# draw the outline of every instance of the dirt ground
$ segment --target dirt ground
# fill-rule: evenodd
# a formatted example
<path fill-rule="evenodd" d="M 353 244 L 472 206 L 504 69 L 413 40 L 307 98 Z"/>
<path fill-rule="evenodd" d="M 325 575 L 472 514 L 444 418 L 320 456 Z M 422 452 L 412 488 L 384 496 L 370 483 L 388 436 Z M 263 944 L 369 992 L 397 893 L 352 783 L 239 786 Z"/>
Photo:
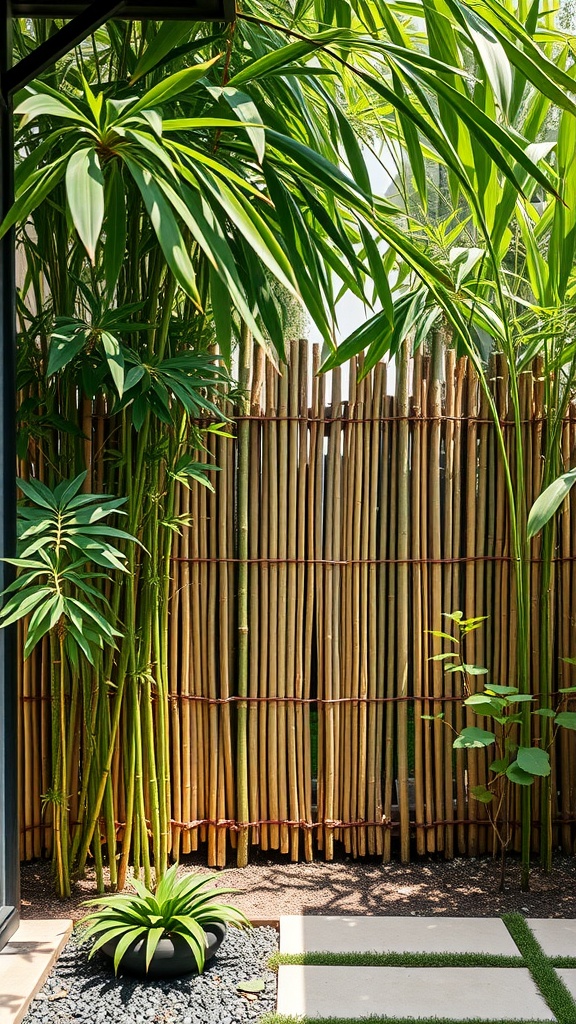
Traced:
<path fill-rule="evenodd" d="M 246 869 L 232 868 L 217 872 L 217 883 L 239 890 L 233 901 L 253 919 L 275 920 L 282 914 L 328 914 L 480 916 L 498 916 L 505 912 L 518 911 L 530 917 L 576 918 L 576 858 L 557 856 L 551 873 L 547 874 L 535 866 L 532 871 L 530 892 L 520 892 L 520 875 L 518 862 L 510 857 L 504 893 L 497 892 L 499 868 L 491 859 L 422 859 L 405 866 L 395 862 L 386 865 L 374 860 L 360 862 L 342 858 L 338 861 L 293 864 L 280 857 L 273 858 L 259 853 Z M 80 906 L 82 900 L 96 895 L 93 872 L 87 872 L 86 878 L 76 884 L 71 900 L 60 900 L 53 894 L 50 863 L 38 861 L 22 866 L 22 912 L 24 917 L 80 917 L 88 911 Z M 207 872 L 204 859 L 196 855 L 182 859 L 181 870 Z"/>

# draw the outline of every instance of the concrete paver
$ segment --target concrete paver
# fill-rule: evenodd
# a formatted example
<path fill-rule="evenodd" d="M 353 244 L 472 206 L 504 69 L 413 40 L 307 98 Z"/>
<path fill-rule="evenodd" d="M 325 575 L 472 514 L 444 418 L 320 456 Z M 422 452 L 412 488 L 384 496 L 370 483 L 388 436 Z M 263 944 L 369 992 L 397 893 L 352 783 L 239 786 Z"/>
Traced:
<path fill-rule="evenodd" d="M 24 920 L 7 944 L 0 952 L 0 1024 L 19 1024 L 25 1014 L 31 1000 L 41 987 L 51 968 L 72 930 L 72 921 L 68 920 L 49 919 L 47 920 Z"/>
<path fill-rule="evenodd" d="M 313 916 L 292 915 L 280 917 L 280 953 L 320 952 L 343 953 L 351 952 L 483 954 L 521 956 L 503 921 L 497 918 L 480 919 L 427 917 Z"/>
<path fill-rule="evenodd" d="M 559 956 L 576 957 L 576 920 L 562 919 L 537 919 L 531 918 L 525 920 L 547 956 L 554 957 Z"/>
<path fill-rule="evenodd" d="M 556 972 L 565 984 L 572 997 L 576 1000 L 576 969 L 560 968 L 556 968 Z"/>
<path fill-rule="evenodd" d="M 443 1017 L 459 1020 L 478 1017 L 486 1021 L 527 1019 L 554 1022 L 554 1016 L 537 989 L 527 969 L 521 968 L 410 968 L 298 966 L 283 965 L 279 968 L 278 991 L 278 1013 L 324 1018 L 333 1016 L 356 1019 L 373 1015 L 422 1018 Z"/>

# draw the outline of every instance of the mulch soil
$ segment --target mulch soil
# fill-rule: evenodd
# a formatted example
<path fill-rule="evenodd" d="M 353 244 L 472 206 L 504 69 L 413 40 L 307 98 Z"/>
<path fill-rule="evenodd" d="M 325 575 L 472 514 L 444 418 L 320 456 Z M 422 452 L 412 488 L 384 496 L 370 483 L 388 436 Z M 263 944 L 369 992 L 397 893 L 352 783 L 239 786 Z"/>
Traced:
<path fill-rule="evenodd" d="M 520 872 L 517 860 L 509 858 L 504 892 L 498 892 L 499 865 L 491 859 L 421 859 L 404 866 L 398 863 L 383 864 L 376 860 L 354 861 L 344 858 L 338 861 L 291 864 L 283 858 L 256 853 L 248 867 L 215 872 L 218 884 L 236 889 L 234 903 L 253 919 L 275 921 L 283 914 L 338 915 L 353 914 L 395 916 L 496 916 L 516 910 L 528 917 L 557 918 L 576 918 L 576 858 L 556 856 L 550 874 L 535 866 L 532 871 L 529 892 L 520 892 Z M 44 860 L 23 865 L 21 874 L 22 916 L 26 918 L 57 917 L 79 919 L 88 911 L 79 904 L 96 895 L 94 875 L 90 869 L 85 878 L 75 884 L 72 899 L 60 900 L 53 893 L 50 864 Z M 208 872 L 204 858 L 195 856 L 182 858 L 181 871 Z"/>

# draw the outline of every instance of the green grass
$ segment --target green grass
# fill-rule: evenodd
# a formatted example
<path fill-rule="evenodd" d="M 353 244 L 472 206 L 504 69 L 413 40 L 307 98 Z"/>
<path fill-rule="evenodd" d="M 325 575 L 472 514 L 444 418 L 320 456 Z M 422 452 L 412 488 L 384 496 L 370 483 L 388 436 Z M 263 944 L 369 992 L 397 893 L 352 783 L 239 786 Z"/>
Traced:
<path fill-rule="evenodd" d="M 294 954 L 275 953 L 269 960 L 269 966 L 276 971 L 280 965 L 406 967 L 494 967 L 498 968 L 521 967 L 528 969 L 535 983 L 559 1024 L 576 1024 L 576 1003 L 563 982 L 556 973 L 555 968 L 576 968 L 576 957 L 547 957 L 520 913 L 503 914 L 503 920 L 519 950 L 519 957 L 473 954 L 382 953 L 335 953 L 321 952 Z M 301 1017 L 272 1013 L 259 1018 L 259 1024 L 367 1024 L 416 1024 L 415 1018 L 399 1018 L 374 1015 L 356 1020 L 335 1017 L 325 1018 Z M 464 1021 L 437 1017 L 429 1020 L 418 1018 L 417 1024 L 487 1024 L 482 1017 L 469 1018 Z M 489 1021 L 489 1024 L 543 1024 L 540 1021 Z"/>
<path fill-rule="evenodd" d="M 367 1021 L 371 1024 L 486 1024 L 483 1018 L 474 1018 L 458 1019 L 433 1017 L 429 1021 L 422 1018 L 402 1018 L 384 1017 L 376 1015 L 357 1019 L 331 1017 L 325 1018 L 302 1017 L 280 1014 L 267 1014 L 260 1018 L 257 1024 L 366 1024 Z M 491 1020 L 488 1024 L 543 1024 L 543 1021 L 523 1019 L 508 1020 Z"/>
<path fill-rule="evenodd" d="M 522 915 L 515 913 L 503 915 L 503 920 L 522 955 L 523 963 L 528 969 L 539 990 L 557 1019 L 558 1024 L 576 1024 L 576 1004 L 570 993 L 555 971 L 551 959 L 546 956 Z"/>
<path fill-rule="evenodd" d="M 375 952 L 353 953 L 306 952 L 308 953 L 289 954 L 275 953 L 269 958 L 268 965 L 272 970 L 277 970 L 280 965 L 329 966 L 405 967 L 520 967 L 524 964 L 521 957 L 501 956 L 488 954 L 420 953 L 379 953 Z"/>

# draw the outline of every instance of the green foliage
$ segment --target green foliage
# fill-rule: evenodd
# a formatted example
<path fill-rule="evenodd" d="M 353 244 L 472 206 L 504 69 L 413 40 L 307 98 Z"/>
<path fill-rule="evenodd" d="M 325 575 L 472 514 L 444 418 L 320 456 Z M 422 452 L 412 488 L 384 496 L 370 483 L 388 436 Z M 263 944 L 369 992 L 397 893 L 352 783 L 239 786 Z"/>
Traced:
<path fill-rule="evenodd" d="M 110 541 L 132 542 L 136 539 L 127 532 L 111 526 L 105 521 L 113 514 L 126 515 L 120 508 L 127 499 L 111 499 L 106 496 L 80 493 L 87 473 L 83 472 L 72 480 L 64 480 L 52 490 L 38 480 L 19 480 L 20 489 L 31 503 L 19 507 L 19 558 L 5 560 L 19 569 L 18 577 L 0 596 L 6 598 L 0 614 L 0 628 L 29 617 L 24 654 L 26 658 L 44 636 L 57 628 L 65 638 L 66 654 L 77 667 L 80 651 L 92 665 L 95 650 L 114 643 L 121 634 L 109 621 L 114 618 L 104 593 L 93 584 L 108 577 L 94 567 L 125 572 L 126 554 Z"/>
<path fill-rule="evenodd" d="M 462 659 L 461 650 L 462 641 L 467 634 L 481 626 L 486 617 L 464 619 L 461 611 L 443 614 L 455 624 L 456 636 L 452 638 L 456 649 L 446 656 L 442 655 L 444 672 L 460 672 L 462 678 L 463 704 L 479 717 L 493 721 L 493 730 L 468 725 L 462 728 L 453 741 L 453 748 L 459 750 L 495 747 L 496 756 L 488 768 L 493 777 L 486 783 L 470 788 L 470 796 L 488 807 L 490 818 L 502 857 L 502 885 L 505 852 L 511 840 L 509 788 L 510 784 L 526 787 L 532 786 L 536 778 L 547 778 L 551 769 L 548 750 L 539 745 L 524 745 L 518 737 L 518 730 L 523 721 L 521 706 L 526 707 L 531 715 L 551 720 L 553 731 L 548 745 L 552 744 L 557 728 L 576 729 L 576 713 L 563 710 L 565 696 L 556 710 L 534 707 L 535 699 L 531 694 L 520 693 L 517 686 L 487 683 L 481 691 L 472 691 L 473 679 L 488 672 L 484 667 L 466 664 Z M 444 719 L 443 714 L 422 717 L 429 720 Z"/>
<path fill-rule="evenodd" d="M 215 875 L 186 875 L 178 880 L 178 863 L 167 870 L 153 893 L 136 879 L 131 880 L 137 894 L 123 893 L 84 901 L 84 907 L 97 905 L 99 909 L 88 914 L 81 923 L 85 928 L 81 941 L 95 940 L 90 951 L 89 958 L 110 940 L 118 940 L 113 960 L 116 974 L 128 948 L 136 941 L 146 938 L 146 971 L 159 943 L 164 936 L 180 936 L 189 946 L 199 973 L 203 971 L 207 944 L 205 928 L 212 923 L 228 924 L 238 928 L 251 928 L 250 923 L 242 912 L 230 905 L 221 902 L 218 898 L 235 891 L 227 888 L 208 889 L 208 885 L 216 879 Z"/>

